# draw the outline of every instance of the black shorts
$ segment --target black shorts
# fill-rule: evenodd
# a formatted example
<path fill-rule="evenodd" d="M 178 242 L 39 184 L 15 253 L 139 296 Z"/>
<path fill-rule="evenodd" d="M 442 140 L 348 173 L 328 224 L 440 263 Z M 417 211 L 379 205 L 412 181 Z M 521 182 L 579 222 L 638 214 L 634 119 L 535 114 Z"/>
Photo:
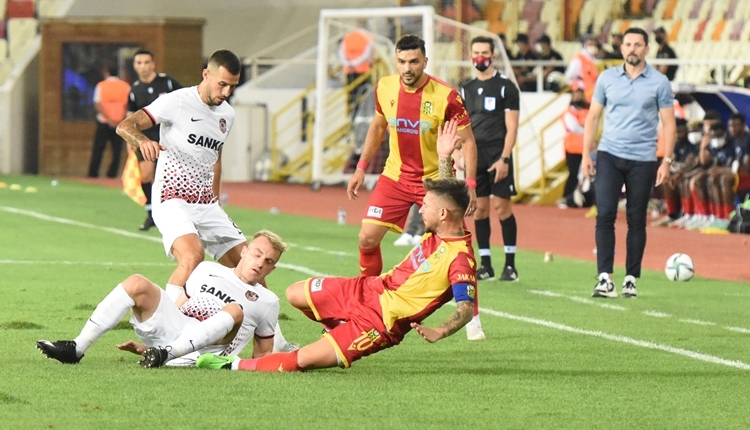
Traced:
<path fill-rule="evenodd" d="M 136 148 L 138 149 L 135 149 L 135 153 L 138 161 L 140 162 L 138 163 L 146 161 L 143 156 L 140 148 Z M 159 160 L 157 158 L 157 160 L 153 162 L 155 163 Z"/>
<path fill-rule="evenodd" d="M 517 194 L 514 179 L 514 166 L 512 156 L 509 165 L 508 176 L 494 184 L 495 175 L 495 171 L 486 171 L 489 167 L 502 157 L 502 148 L 493 147 L 489 148 L 477 147 L 477 197 L 487 197 L 491 195 L 502 198 L 509 199 Z"/>

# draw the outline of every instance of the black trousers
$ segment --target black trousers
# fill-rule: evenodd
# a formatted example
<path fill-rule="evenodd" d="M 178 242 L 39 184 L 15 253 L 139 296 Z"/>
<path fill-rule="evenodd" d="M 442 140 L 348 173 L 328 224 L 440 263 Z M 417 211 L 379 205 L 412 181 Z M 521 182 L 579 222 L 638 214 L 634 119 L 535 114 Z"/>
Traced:
<path fill-rule="evenodd" d="M 566 161 L 569 172 L 569 175 L 566 181 L 564 189 L 563 196 L 566 197 L 574 192 L 578 184 L 578 176 L 582 159 L 582 154 L 573 154 L 566 152 Z"/>
<path fill-rule="evenodd" d="M 617 157 L 601 151 L 597 152 L 595 185 L 597 203 L 596 236 L 598 273 L 613 273 L 615 238 L 615 223 L 622 186 L 625 185 L 627 202 L 626 213 L 628 228 L 626 240 L 626 274 L 639 278 L 641 273 L 641 265 L 646 243 L 646 229 L 648 202 L 656 179 L 657 161 L 647 162 L 629 160 Z"/>
<path fill-rule="evenodd" d="M 105 149 L 108 142 L 111 144 L 112 152 L 112 159 L 107 172 L 107 177 L 112 178 L 117 177 L 120 163 L 123 141 L 121 137 L 116 132 L 114 128 L 105 123 L 101 123 L 97 121 L 97 126 L 94 138 L 92 153 L 88 173 L 89 177 L 99 177 L 99 170 Z"/>

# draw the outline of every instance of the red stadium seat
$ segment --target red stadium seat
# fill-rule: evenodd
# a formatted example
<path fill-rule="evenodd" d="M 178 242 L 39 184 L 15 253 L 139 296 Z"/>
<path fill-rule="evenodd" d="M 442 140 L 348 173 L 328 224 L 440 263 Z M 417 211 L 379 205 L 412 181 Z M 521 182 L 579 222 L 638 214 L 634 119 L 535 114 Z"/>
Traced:
<path fill-rule="evenodd" d="M 7 4 L 6 15 L 7 19 L 16 18 L 36 18 L 35 1 L 33 0 L 7 0 Z"/>
<path fill-rule="evenodd" d="M 0 39 L 5 39 L 7 38 L 6 33 L 6 21 L 4 20 L 0 20 Z"/>

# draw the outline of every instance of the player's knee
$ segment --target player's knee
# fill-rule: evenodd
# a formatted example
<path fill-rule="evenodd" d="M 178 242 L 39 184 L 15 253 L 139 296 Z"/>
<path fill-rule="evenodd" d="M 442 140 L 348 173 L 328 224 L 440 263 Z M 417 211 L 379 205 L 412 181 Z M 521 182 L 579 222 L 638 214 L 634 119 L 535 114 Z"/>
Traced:
<path fill-rule="evenodd" d="M 191 272 L 204 260 L 205 254 L 202 249 L 192 249 L 194 250 L 185 251 L 181 253 L 177 256 L 178 264 L 182 266 L 187 267 Z"/>
<path fill-rule="evenodd" d="M 242 308 L 239 304 L 235 303 L 230 303 L 222 308 L 222 311 L 229 313 L 232 317 L 236 326 L 242 323 L 244 318 L 244 313 Z"/>
<path fill-rule="evenodd" d="M 379 240 L 363 230 L 361 230 L 359 234 L 359 246 L 363 248 L 375 248 L 380 244 Z"/>
<path fill-rule="evenodd" d="M 132 297 L 134 297 L 143 293 L 153 286 L 152 282 L 142 275 L 138 274 L 135 274 L 130 276 L 124 281 L 121 284 L 127 293 Z"/>

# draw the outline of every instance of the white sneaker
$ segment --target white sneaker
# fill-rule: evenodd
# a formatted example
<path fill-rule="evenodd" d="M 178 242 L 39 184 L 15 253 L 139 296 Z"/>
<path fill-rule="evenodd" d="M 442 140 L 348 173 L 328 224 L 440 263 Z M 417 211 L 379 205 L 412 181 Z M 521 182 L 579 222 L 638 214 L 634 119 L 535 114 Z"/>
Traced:
<path fill-rule="evenodd" d="M 414 246 L 416 242 L 416 237 L 406 232 L 405 231 L 402 235 L 397 238 L 394 242 L 394 246 Z"/>
<path fill-rule="evenodd" d="M 618 296 L 615 290 L 614 284 L 607 273 L 601 273 L 599 276 L 599 280 L 592 294 L 592 297 L 615 298 Z"/>
<path fill-rule="evenodd" d="M 622 296 L 625 298 L 637 298 L 636 285 L 636 278 L 631 275 L 627 275 L 624 279 L 622 290 Z"/>
<path fill-rule="evenodd" d="M 482 340 L 486 339 L 485 335 L 480 324 L 473 321 L 470 321 L 466 326 L 467 339 L 471 341 Z"/>

